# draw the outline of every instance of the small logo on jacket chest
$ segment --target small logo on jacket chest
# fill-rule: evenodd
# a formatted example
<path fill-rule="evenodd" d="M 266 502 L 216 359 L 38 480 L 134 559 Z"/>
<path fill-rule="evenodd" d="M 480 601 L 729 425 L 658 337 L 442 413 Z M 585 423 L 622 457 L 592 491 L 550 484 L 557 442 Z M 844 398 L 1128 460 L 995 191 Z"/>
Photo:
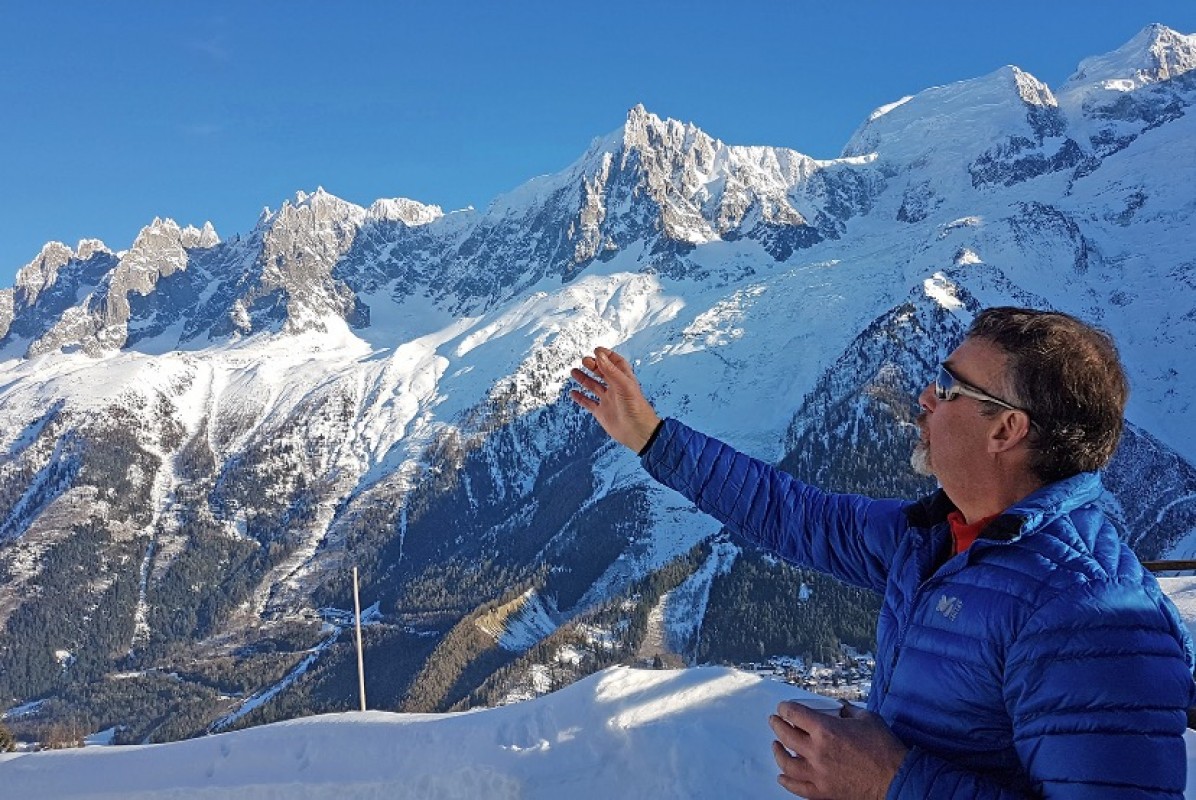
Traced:
<path fill-rule="evenodd" d="M 937 611 L 945 616 L 948 620 L 955 621 L 963 606 L 962 601 L 957 597 L 949 597 L 946 595 L 942 595 L 936 607 Z"/>

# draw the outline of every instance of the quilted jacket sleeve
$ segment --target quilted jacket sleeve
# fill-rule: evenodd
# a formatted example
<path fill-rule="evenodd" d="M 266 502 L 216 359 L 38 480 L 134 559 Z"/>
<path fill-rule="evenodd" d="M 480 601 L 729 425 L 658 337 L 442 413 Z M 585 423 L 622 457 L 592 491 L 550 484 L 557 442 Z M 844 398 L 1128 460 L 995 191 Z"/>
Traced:
<path fill-rule="evenodd" d="M 641 462 L 655 479 L 676 490 L 737 533 L 789 561 L 828 572 L 853 585 L 883 592 L 890 561 L 906 521 L 899 501 L 870 499 L 862 496 L 830 494 L 807 485 L 771 465 L 738 452 L 723 443 L 694 430 L 673 419 L 667 419 Z"/>
<path fill-rule="evenodd" d="M 1192 677 L 1174 620 L 1136 581 L 1113 581 L 1084 584 L 1055 597 L 1037 610 L 1013 642 L 1006 657 L 1005 700 L 1013 721 L 1014 745 L 1033 785 L 1032 794 L 1004 790 L 927 752 L 913 750 L 889 790 L 888 798 L 1034 798 L 1133 800 L 1183 797 L 1186 782 L 1185 711 L 1196 702 Z"/>

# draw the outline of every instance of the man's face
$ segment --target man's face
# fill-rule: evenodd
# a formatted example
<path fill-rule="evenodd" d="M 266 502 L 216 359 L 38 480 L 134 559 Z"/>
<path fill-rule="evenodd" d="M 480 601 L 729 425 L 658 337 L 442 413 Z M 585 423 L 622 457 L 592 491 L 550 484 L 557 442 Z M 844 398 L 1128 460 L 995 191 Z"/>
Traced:
<path fill-rule="evenodd" d="M 950 496 L 950 487 L 968 479 L 968 472 L 977 466 L 977 457 L 987 449 L 986 441 L 991 419 L 981 413 L 985 408 L 984 402 L 965 396 L 959 396 L 949 401 L 937 400 L 933 383 L 925 388 L 917 400 L 922 411 L 917 420 L 921 436 L 911 456 L 911 465 L 918 474 L 935 476 Z M 943 362 L 959 381 L 986 392 L 1000 394 L 1003 388 L 1007 357 L 997 346 L 985 340 L 968 338 Z"/>

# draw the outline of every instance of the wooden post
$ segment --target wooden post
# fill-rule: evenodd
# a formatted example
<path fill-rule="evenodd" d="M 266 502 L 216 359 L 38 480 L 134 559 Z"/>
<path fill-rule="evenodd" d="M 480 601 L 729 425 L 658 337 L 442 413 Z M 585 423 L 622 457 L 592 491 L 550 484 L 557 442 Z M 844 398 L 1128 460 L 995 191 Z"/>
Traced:
<path fill-rule="evenodd" d="M 361 617 L 358 584 L 358 570 L 356 565 L 353 569 L 353 581 L 355 616 L 358 675 L 359 681 L 360 711 L 366 711 L 366 700 L 361 625 Z"/>

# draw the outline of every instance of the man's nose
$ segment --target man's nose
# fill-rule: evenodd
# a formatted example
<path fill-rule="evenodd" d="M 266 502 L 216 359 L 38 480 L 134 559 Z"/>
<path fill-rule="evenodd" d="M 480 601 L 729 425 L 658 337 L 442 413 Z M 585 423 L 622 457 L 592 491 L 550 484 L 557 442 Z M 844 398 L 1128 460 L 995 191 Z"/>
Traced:
<path fill-rule="evenodd" d="M 936 400 L 933 383 L 927 385 L 918 397 L 917 402 L 919 408 L 928 411 L 933 411 Z"/>

